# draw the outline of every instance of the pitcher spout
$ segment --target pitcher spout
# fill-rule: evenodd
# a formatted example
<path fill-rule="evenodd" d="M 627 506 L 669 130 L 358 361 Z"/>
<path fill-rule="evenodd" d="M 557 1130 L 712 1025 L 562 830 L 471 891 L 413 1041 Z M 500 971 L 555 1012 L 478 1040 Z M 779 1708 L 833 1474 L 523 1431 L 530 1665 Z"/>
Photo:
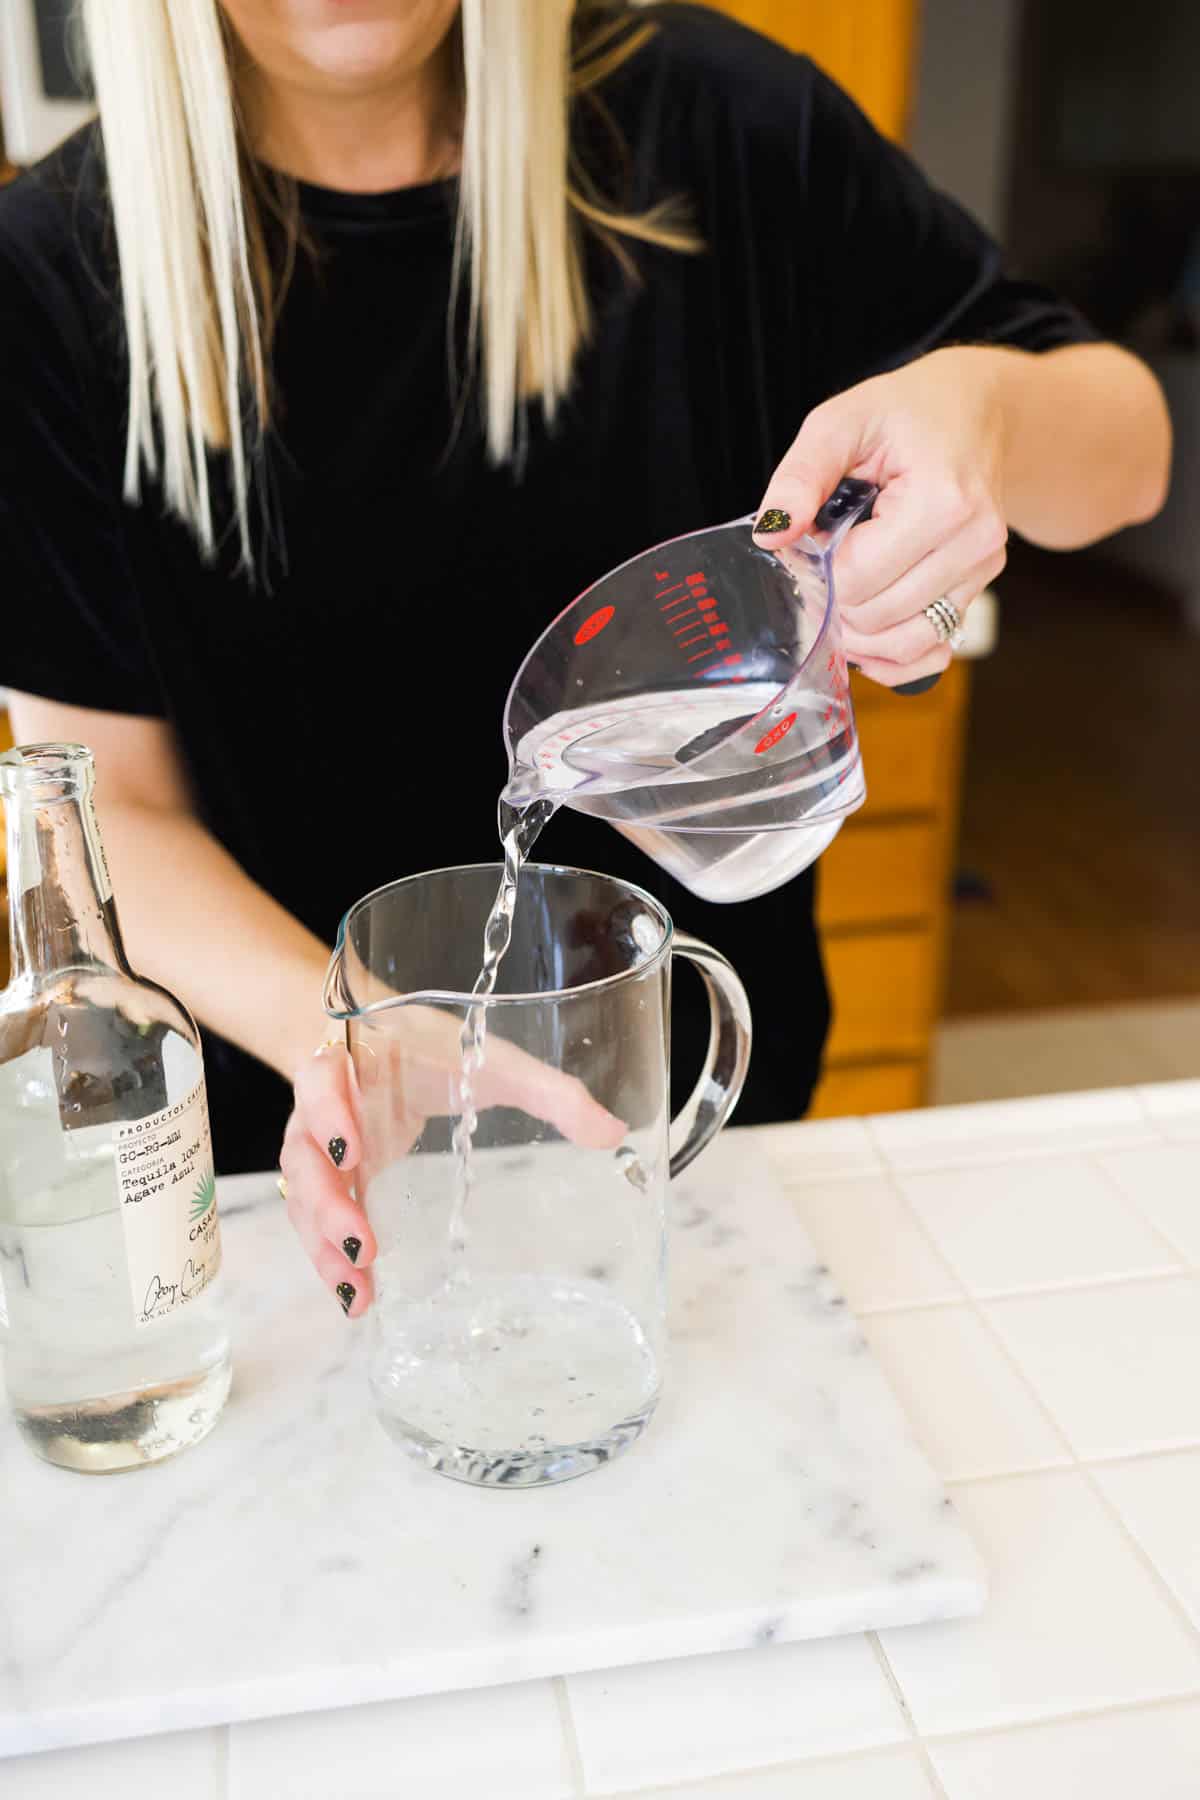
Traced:
<path fill-rule="evenodd" d="M 345 923 L 343 920 L 326 972 L 323 990 L 323 1005 L 328 1018 L 344 1023 L 358 1015 L 359 1010 L 349 989 L 346 967 L 346 944 Z"/>

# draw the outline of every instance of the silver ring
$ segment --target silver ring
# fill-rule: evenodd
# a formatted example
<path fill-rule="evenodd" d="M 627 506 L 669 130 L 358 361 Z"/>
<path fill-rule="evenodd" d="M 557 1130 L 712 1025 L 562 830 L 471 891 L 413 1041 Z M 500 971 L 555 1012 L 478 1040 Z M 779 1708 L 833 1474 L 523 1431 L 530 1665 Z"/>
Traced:
<path fill-rule="evenodd" d="M 933 601 L 923 609 L 923 613 L 933 628 L 939 644 L 949 643 L 952 649 L 960 649 L 964 640 L 962 617 L 957 608 L 948 598 L 942 597 Z"/>

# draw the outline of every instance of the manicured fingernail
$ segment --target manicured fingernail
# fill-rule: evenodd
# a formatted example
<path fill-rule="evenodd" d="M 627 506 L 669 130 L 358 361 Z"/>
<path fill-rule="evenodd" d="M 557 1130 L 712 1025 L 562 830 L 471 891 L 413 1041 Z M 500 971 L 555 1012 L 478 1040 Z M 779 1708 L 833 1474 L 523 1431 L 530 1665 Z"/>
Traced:
<path fill-rule="evenodd" d="M 783 531 L 791 526 L 791 515 L 785 510 L 773 507 L 764 510 L 758 517 L 753 528 L 754 535 L 771 534 Z"/>
<path fill-rule="evenodd" d="M 340 1168 L 344 1160 L 347 1149 L 347 1144 L 345 1139 L 339 1136 L 335 1136 L 329 1140 L 327 1148 L 330 1157 L 335 1166 Z"/>
<path fill-rule="evenodd" d="M 351 1264 L 356 1264 L 362 1246 L 360 1239 L 355 1236 L 348 1236 L 342 1240 L 343 1251 Z"/>
<path fill-rule="evenodd" d="M 348 1282 L 340 1282 L 337 1286 L 335 1291 L 345 1314 L 348 1314 L 356 1296 L 356 1288 Z"/>

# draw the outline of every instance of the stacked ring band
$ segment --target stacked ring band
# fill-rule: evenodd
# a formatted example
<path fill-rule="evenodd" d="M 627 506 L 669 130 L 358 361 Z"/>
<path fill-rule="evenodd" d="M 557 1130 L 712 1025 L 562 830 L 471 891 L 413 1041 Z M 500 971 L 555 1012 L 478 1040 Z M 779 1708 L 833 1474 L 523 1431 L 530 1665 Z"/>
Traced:
<path fill-rule="evenodd" d="M 958 610 L 950 600 L 944 597 L 933 601 L 923 609 L 924 615 L 932 626 L 939 643 L 949 643 L 953 649 L 960 648 L 963 641 L 962 619 Z"/>

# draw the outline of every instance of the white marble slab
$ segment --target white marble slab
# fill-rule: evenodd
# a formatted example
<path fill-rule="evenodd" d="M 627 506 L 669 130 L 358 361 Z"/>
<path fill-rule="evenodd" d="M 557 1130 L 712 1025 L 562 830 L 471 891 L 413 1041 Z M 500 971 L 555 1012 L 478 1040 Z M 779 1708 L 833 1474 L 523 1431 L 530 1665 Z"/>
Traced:
<path fill-rule="evenodd" d="M 267 1177 L 225 1181 L 222 1193 L 229 1294 L 237 1331 L 235 1392 L 210 1440 L 161 1468 L 113 1480 L 84 1479 L 32 1460 L 8 1425 L 0 1429 L 0 1753 L 75 1744 L 937 1619 L 978 1611 L 986 1593 L 981 1564 L 757 1142 L 730 1132 L 675 1187 L 672 1356 L 666 1398 L 646 1438 L 624 1459 L 563 1488 L 541 1491 L 471 1490 L 411 1466 L 370 1417 L 356 1332 L 309 1273 Z"/>

